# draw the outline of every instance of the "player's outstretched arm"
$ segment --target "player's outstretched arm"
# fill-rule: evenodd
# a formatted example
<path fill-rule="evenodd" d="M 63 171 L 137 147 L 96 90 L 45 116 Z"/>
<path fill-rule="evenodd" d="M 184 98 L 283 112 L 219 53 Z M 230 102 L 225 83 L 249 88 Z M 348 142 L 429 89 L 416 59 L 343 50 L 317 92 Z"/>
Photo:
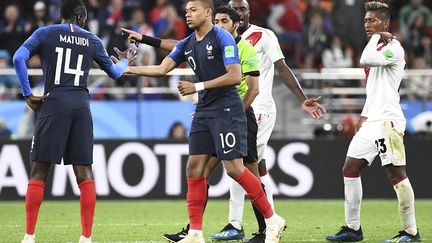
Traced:
<path fill-rule="evenodd" d="M 232 86 L 240 84 L 241 78 L 241 68 L 240 64 L 231 64 L 226 66 L 227 73 L 214 79 L 202 82 L 194 83 L 187 81 L 179 81 L 178 88 L 179 91 L 183 96 L 192 94 L 199 91 L 206 89 L 212 89 L 216 88 Z"/>
<path fill-rule="evenodd" d="M 110 77 L 115 80 L 116 80 L 122 76 L 126 69 L 128 65 L 136 59 L 137 55 L 137 53 L 135 49 L 129 48 L 125 51 L 121 52 L 118 48 L 114 47 L 114 51 L 119 55 L 120 60 L 112 56 L 111 55 L 111 59 L 107 56 L 106 51 L 100 52 L 101 53 L 95 60 L 99 65 L 101 69 L 105 71 L 108 75 Z"/>
<path fill-rule="evenodd" d="M 172 70 L 177 66 L 176 62 L 169 57 L 165 57 L 160 65 L 146 66 L 131 66 L 127 67 L 125 73 L 132 74 L 134 74 L 144 76 L 148 76 L 152 77 L 161 76 L 165 75 Z"/>
<path fill-rule="evenodd" d="M 177 40 L 169 39 L 162 39 L 155 37 L 140 34 L 140 33 L 124 28 L 121 28 L 122 33 L 126 33 L 124 34 L 128 36 L 129 43 L 141 43 L 145 44 L 168 51 L 172 51 L 178 42 Z"/>
<path fill-rule="evenodd" d="M 320 97 L 308 99 L 301 87 L 297 79 L 294 75 L 289 67 L 285 63 L 284 59 L 280 59 L 274 63 L 276 68 L 281 76 L 284 83 L 292 92 L 296 96 L 300 103 L 302 103 L 302 108 L 309 113 L 312 117 L 316 119 L 320 119 L 324 117 L 324 114 L 326 114 L 326 110 L 323 106 L 318 103 Z"/>

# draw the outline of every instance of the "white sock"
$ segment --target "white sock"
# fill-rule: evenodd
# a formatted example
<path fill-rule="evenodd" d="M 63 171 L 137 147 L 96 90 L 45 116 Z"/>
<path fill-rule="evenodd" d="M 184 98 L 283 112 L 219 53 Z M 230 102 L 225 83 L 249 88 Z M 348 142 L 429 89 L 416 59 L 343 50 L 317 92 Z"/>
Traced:
<path fill-rule="evenodd" d="M 31 238 L 35 239 L 35 234 L 30 235 L 30 234 L 25 233 L 24 238 Z"/>
<path fill-rule="evenodd" d="M 190 229 L 188 232 L 188 235 L 196 235 L 201 236 L 203 235 L 203 231 L 201 230 Z"/>
<path fill-rule="evenodd" d="M 265 184 L 264 185 L 265 192 L 268 200 L 273 210 L 274 210 L 273 190 L 269 175 L 268 173 L 265 175 L 260 177 L 261 183 Z"/>
<path fill-rule="evenodd" d="M 236 228 L 240 230 L 242 227 L 242 220 L 244 204 L 245 192 L 243 188 L 234 180 L 230 178 L 231 179 L 230 188 L 229 212 L 229 223 L 230 223 Z"/>
<path fill-rule="evenodd" d="M 361 178 L 359 177 L 354 178 L 350 177 L 344 177 L 345 206 L 345 217 L 346 225 L 350 228 L 355 230 L 359 230 L 360 226 L 360 213 L 362 197 L 362 189 Z"/>
<path fill-rule="evenodd" d="M 408 178 L 407 178 L 394 185 L 393 187 L 397 195 L 399 206 L 399 213 L 403 228 L 408 233 L 412 235 L 417 235 L 417 229 L 415 216 L 414 201 L 414 193 L 412 187 Z"/>

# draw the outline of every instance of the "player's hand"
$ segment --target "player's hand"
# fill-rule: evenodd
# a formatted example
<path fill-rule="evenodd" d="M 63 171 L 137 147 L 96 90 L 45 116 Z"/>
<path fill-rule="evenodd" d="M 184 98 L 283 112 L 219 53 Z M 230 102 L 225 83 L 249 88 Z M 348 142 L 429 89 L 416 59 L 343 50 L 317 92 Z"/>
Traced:
<path fill-rule="evenodd" d="M 43 96 L 32 96 L 34 95 L 27 96 L 26 95 L 25 100 L 27 104 L 32 110 L 37 111 L 40 109 L 42 104 L 49 95 L 49 93 Z"/>
<path fill-rule="evenodd" d="M 320 119 L 324 117 L 324 116 L 327 112 L 324 106 L 320 105 L 317 101 L 321 99 L 321 96 L 318 97 L 309 99 L 308 99 L 304 101 L 302 105 L 303 109 L 309 113 L 314 119 Z"/>
<path fill-rule="evenodd" d="M 122 34 L 126 36 L 127 36 L 128 39 L 130 43 L 135 44 L 139 43 L 142 39 L 142 34 L 139 33 L 125 28 L 121 28 Z"/>
<path fill-rule="evenodd" d="M 132 48 L 128 48 L 127 50 L 122 52 L 116 47 L 114 47 L 114 51 L 116 52 L 120 59 L 123 58 L 127 59 L 129 63 L 135 62 L 134 61 L 137 57 L 137 52 L 136 50 Z M 111 56 L 111 59 L 115 62 L 113 63 L 118 63 L 113 58 L 113 56 Z"/>
<path fill-rule="evenodd" d="M 396 36 L 392 36 L 394 35 L 388 32 L 380 32 L 378 33 L 381 37 L 380 40 L 385 44 L 387 44 L 392 41 L 395 37 Z"/>
<path fill-rule="evenodd" d="M 178 85 L 178 89 L 181 95 L 184 96 L 192 94 L 196 92 L 195 86 L 193 82 L 187 81 L 179 81 Z"/>

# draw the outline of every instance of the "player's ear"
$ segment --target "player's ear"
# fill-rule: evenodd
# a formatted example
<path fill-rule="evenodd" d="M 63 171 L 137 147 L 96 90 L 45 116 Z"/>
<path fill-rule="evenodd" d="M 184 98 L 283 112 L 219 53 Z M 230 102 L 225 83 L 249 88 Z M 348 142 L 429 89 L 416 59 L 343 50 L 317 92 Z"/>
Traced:
<path fill-rule="evenodd" d="M 79 14 L 76 18 L 76 22 L 81 26 L 84 26 L 85 25 L 86 17 L 86 16 Z"/>
<path fill-rule="evenodd" d="M 209 16 L 211 16 L 213 19 L 212 9 L 211 8 L 207 8 L 206 11 L 207 18 Z"/>
<path fill-rule="evenodd" d="M 384 22 L 384 26 L 386 31 L 390 28 L 389 27 L 390 22 L 387 18 Z"/>

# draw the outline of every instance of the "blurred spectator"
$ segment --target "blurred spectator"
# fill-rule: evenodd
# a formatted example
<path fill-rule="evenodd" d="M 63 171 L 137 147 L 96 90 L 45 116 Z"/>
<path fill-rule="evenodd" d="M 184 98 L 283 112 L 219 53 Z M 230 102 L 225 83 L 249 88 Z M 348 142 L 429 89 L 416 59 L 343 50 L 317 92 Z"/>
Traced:
<path fill-rule="evenodd" d="M 4 119 L 2 118 L 0 118 L 0 139 L 3 140 L 10 139 L 12 133 L 10 129 L 8 128 L 6 123 Z"/>
<path fill-rule="evenodd" d="M 331 39 L 330 46 L 326 48 L 323 52 L 322 57 L 323 66 L 326 68 L 350 68 L 354 65 L 352 60 L 353 56 L 352 50 L 344 45 L 342 40 L 340 36 L 336 35 L 335 35 L 331 37 Z"/>
<path fill-rule="evenodd" d="M 129 28 L 130 29 L 139 33 L 150 36 L 154 36 L 153 27 L 146 23 L 145 18 L 145 14 L 143 10 L 139 9 L 135 9 L 132 13 Z M 155 64 L 156 60 L 156 53 L 154 48 L 148 45 L 140 44 L 138 47 L 138 56 L 134 63 L 138 66 L 144 66 L 151 65 Z M 132 77 L 134 78 L 129 77 L 128 80 L 130 82 L 134 82 L 134 84 L 128 84 L 131 86 L 136 86 L 137 82 L 142 82 L 141 87 L 148 87 L 157 86 L 156 79 L 152 77 L 138 76 Z M 137 80 L 130 80 L 135 78 Z M 135 45 L 131 45 L 132 47 Z"/>
<path fill-rule="evenodd" d="M 125 18 L 126 19 L 130 19 L 132 15 L 135 10 L 140 9 L 144 11 L 148 10 L 149 12 L 150 8 L 150 4 L 152 1 L 133 0 L 124 0 L 124 7 L 123 14 Z"/>
<path fill-rule="evenodd" d="M 49 0 L 48 9 L 49 17 L 50 21 L 54 22 L 55 23 L 59 23 L 61 22 L 60 13 L 60 4 L 61 0 Z"/>
<path fill-rule="evenodd" d="M 101 19 L 101 11 L 102 9 L 98 0 L 88 0 L 88 2 L 86 6 L 88 15 L 88 19 L 87 24 L 90 32 L 100 35 L 100 22 L 104 21 L 106 21 Z"/>
<path fill-rule="evenodd" d="M 340 35 L 343 39 L 343 41 L 353 48 L 355 61 L 356 64 L 360 62 L 356 61 L 359 59 L 362 51 L 366 43 L 366 36 L 363 25 L 364 21 L 364 0 L 334 0 L 333 5 L 332 14 L 335 34 Z"/>
<path fill-rule="evenodd" d="M 277 1 L 277 3 L 270 6 L 270 15 L 267 21 L 268 26 L 274 31 L 278 38 L 282 49 L 286 56 L 285 60 L 290 67 L 297 67 L 299 56 L 298 52 L 299 42 L 303 28 L 303 14 L 300 8 L 299 4 L 299 0 L 285 0 L 281 1 Z"/>
<path fill-rule="evenodd" d="M 310 25 L 312 17 L 315 12 L 319 12 L 323 18 L 324 24 L 324 25 L 328 31 L 332 34 L 334 30 L 333 28 L 333 24 L 329 15 L 327 11 L 321 5 L 321 1 L 319 0 L 309 0 L 308 3 L 306 10 L 304 12 L 304 25 L 306 26 Z"/>
<path fill-rule="evenodd" d="M 182 122 L 174 122 L 170 128 L 168 138 L 174 140 L 186 140 L 187 138 L 186 129 Z"/>
<path fill-rule="evenodd" d="M 150 22 L 153 26 L 153 31 L 154 29 L 155 36 L 166 39 L 166 38 L 175 39 L 179 40 L 185 36 L 185 25 L 180 23 L 184 22 L 181 18 L 180 20 L 175 7 L 169 0 L 157 0 L 157 5 L 151 10 L 150 17 Z"/>
<path fill-rule="evenodd" d="M 293 44 L 297 42 L 301 34 L 303 27 L 303 16 L 302 11 L 299 6 L 299 0 L 284 0 L 279 3 L 274 4 L 270 7 L 271 11 L 267 24 L 278 36 L 281 43 Z"/>
<path fill-rule="evenodd" d="M 425 23 L 425 19 L 423 15 L 419 14 L 417 14 L 413 16 L 413 20 L 409 28 L 408 36 L 408 40 L 411 40 L 407 43 L 408 45 L 408 51 L 411 52 L 415 49 L 417 49 L 420 45 L 420 41 L 423 36 L 427 36 L 428 35 L 427 30 Z"/>
<path fill-rule="evenodd" d="M 16 76 L 17 75 L 0 75 L 0 100 L 16 98 L 16 94 L 18 90 L 19 86 L 19 82 Z M 9 53 L 5 50 L 0 50 L 0 70 L 2 70 L 7 69 L 12 67 L 10 64 L 10 57 Z"/>
<path fill-rule="evenodd" d="M 305 68 L 320 68 L 322 64 L 321 58 L 323 51 L 327 44 L 329 36 L 329 32 L 325 27 L 323 23 L 323 18 L 320 12 L 313 12 L 311 19 L 311 24 L 305 28 L 302 34 L 301 44 L 302 48 L 302 55 Z"/>
<path fill-rule="evenodd" d="M 340 125 L 338 128 L 339 131 L 341 136 L 347 138 L 351 138 L 355 135 L 357 127 L 356 121 L 355 120 L 352 115 L 349 114 L 344 116 Z"/>
<path fill-rule="evenodd" d="M 52 24 L 51 23 L 47 14 L 47 11 L 45 3 L 42 1 L 37 1 L 34 5 L 34 10 L 33 15 L 31 19 L 31 24 L 32 28 L 31 33 L 40 27 L 46 26 L 50 24 Z"/>
<path fill-rule="evenodd" d="M 414 50 L 414 54 L 415 60 L 419 59 L 423 59 L 424 61 L 424 65 L 422 65 L 424 69 L 432 68 L 432 39 L 430 36 L 426 35 L 421 37 L 420 41 L 420 45 Z M 414 63 L 413 68 L 417 68 L 417 69 L 420 67 L 416 66 L 414 61 Z"/>
<path fill-rule="evenodd" d="M 249 1 L 251 14 L 250 17 L 250 22 L 256 25 L 261 26 L 267 26 L 267 22 L 270 15 L 270 6 L 271 6 L 279 1 L 277 0 L 263 0 L 259 1 Z"/>
<path fill-rule="evenodd" d="M 186 27 L 184 19 L 180 18 L 174 5 L 170 0 L 156 0 L 156 6 L 150 11 L 150 18 L 149 22 L 153 27 L 154 36 L 164 39 L 174 39 L 178 40 L 183 39 L 186 35 Z M 167 52 L 161 49 L 157 49 L 157 62 L 161 62 L 167 54 Z"/>
<path fill-rule="evenodd" d="M 107 21 L 100 23 L 101 27 L 101 37 L 103 43 L 109 55 L 118 56 L 113 50 L 114 46 L 124 51 L 127 47 L 127 42 L 125 38 L 121 34 L 120 26 L 121 27 L 127 26 L 123 18 L 123 0 L 111 0 L 109 5 L 104 9 L 102 19 L 105 19 Z"/>
<path fill-rule="evenodd" d="M 426 26 L 428 29 L 431 25 L 432 19 L 431 20 L 432 15 L 431 11 L 425 6 L 423 4 L 423 0 L 410 0 L 410 4 L 406 5 L 400 10 L 399 17 L 399 22 L 400 30 L 404 38 L 408 40 L 409 36 L 410 27 L 415 20 L 415 16 L 422 15 Z"/>
<path fill-rule="evenodd" d="M 31 25 L 21 18 L 18 5 L 14 4 L 11 4 L 6 6 L 4 13 L 4 20 L 0 20 L 0 49 L 5 49 L 11 54 L 15 53 L 15 52 L 24 41 L 31 30 Z M 9 64 L 12 64 L 11 60 Z"/>

